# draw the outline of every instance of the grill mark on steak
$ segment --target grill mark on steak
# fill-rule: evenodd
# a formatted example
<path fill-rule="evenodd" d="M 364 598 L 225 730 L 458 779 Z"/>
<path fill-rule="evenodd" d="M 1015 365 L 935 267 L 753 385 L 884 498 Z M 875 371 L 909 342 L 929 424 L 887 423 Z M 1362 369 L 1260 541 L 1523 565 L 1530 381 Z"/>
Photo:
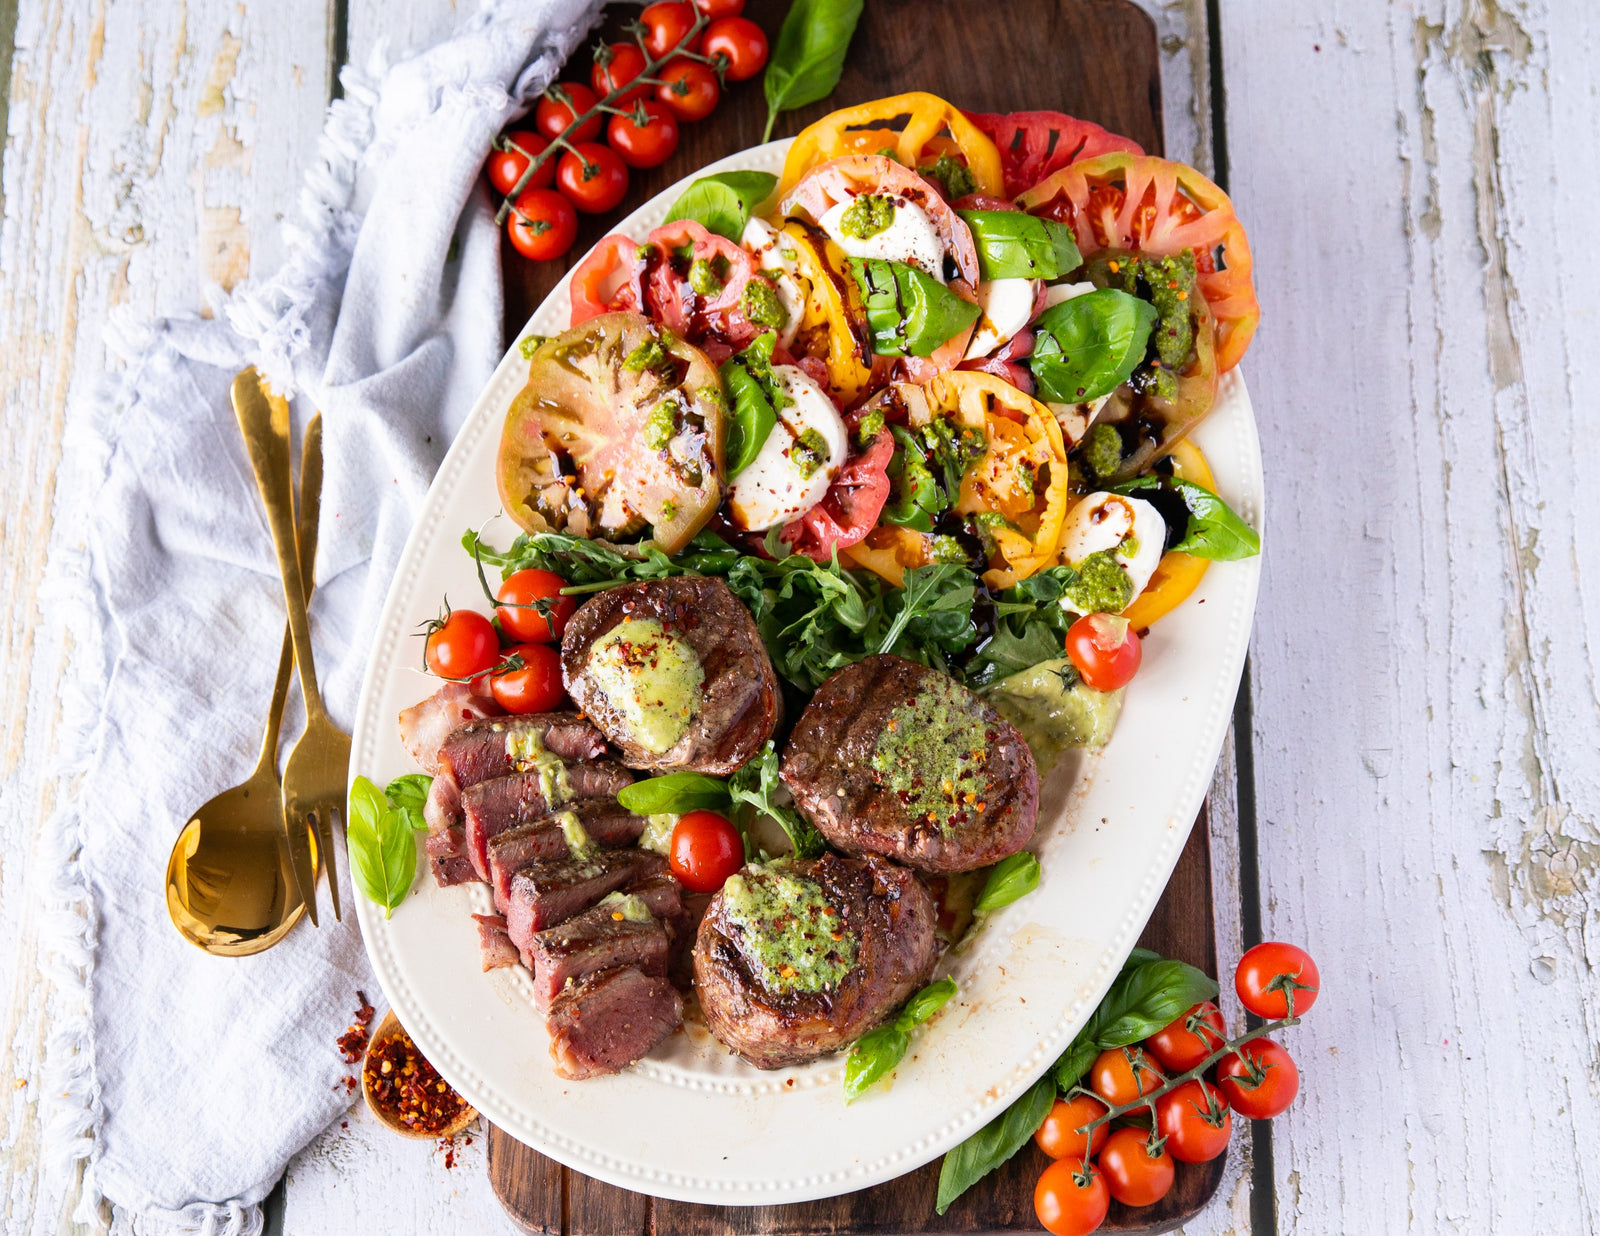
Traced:
<path fill-rule="evenodd" d="M 554 999 L 547 1020 L 550 1037 L 550 1052 L 558 1075 L 578 1079 L 618 1072 L 648 1053 L 682 1024 L 682 998 L 665 978 L 646 975 L 636 967 L 623 967 L 590 975 Z"/>
<path fill-rule="evenodd" d="M 520 772 L 476 783 L 462 792 L 461 800 L 465 834 L 465 851 L 480 879 L 489 879 L 487 847 L 489 841 L 507 830 L 563 810 L 564 804 L 551 804 L 546 797 L 544 778 L 539 772 Z M 612 796 L 633 782 L 632 775 L 618 764 L 607 762 L 569 765 L 566 773 L 573 801 Z"/>
<path fill-rule="evenodd" d="M 885 786 L 870 761 L 897 708 L 922 699 L 939 672 L 891 655 L 870 656 L 835 673 L 822 684 L 796 725 L 784 752 L 781 775 L 802 813 L 834 846 L 851 854 L 877 853 L 924 871 L 942 873 L 965 871 L 991 864 L 1023 848 L 1034 834 L 1038 808 L 1038 775 L 1031 751 L 1015 728 L 982 699 L 957 683 L 954 689 L 985 729 L 985 757 L 972 780 L 984 788 L 973 804 L 963 804 L 946 827 L 907 807 L 907 793 Z M 949 750 L 929 742 L 923 780 L 936 787 L 954 774 L 956 767 L 938 764 Z"/>
<path fill-rule="evenodd" d="M 756 756 L 781 720 L 782 700 L 777 678 L 759 633 L 748 611 L 722 580 L 694 575 L 625 584 L 601 593 L 580 607 L 568 623 L 562 642 L 563 677 L 574 700 L 613 743 L 629 767 L 654 769 L 683 768 L 724 776 Z M 587 668 L 593 644 L 625 619 L 653 619 L 692 648 L 704 673 L 701 704 L 681 738 L 664 753 L 653 753 L 636 742 L 623 712 L 612 704 Z"/>
<path fill-rule="evenodd" d="M 632 845 L 642 833 L 646 819 L 621 807 L 613 797 L 579 801 L 527 823 L 508 829 L 489 839 L 487 846 L 487 857 L 489 880 L 496 906 L 502 909 L 509 896 L 511 879 L 517 872 L 537 861 L 553 861 L 569 857 L 569 847 L 558 817 L 570 810 L 595 843 L 605 848 L 620 848 Z"/>
<path fill-rule="evenodd" d="M 935 908 L 931 895 L 912 872 L 876 856 L 855 859 L 827 853 L 819 859 L 788 864 L 786 870 L 818 883 L 857 941 L 856 965 L 835 987 L 811 994 L 797 990 L 781 996 L 769 991 L 741 948 L 741 929 L 728 919 L 721 892 L 714 896 L 700 924 L 694 951 L 694 978 L 708 1027 L 718 1040 L 751 1064 L 769 1070 L 839 1051 L 886 1018 L 925 982 L 935 961 Z"/>

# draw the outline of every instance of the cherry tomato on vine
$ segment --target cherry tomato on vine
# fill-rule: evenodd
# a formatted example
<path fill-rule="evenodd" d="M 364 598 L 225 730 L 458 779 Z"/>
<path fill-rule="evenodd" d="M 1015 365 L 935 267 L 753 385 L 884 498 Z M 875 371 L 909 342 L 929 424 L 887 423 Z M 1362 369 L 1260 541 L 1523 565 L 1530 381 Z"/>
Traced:
<path fill-rule="evenodd" d="M 610 145 L 631 167 L 642 168 L 657 166 L 671 156 L 680 141 L 678 120 L 668 107 L 654 99 L 635 104 L 635 114 L 611 116 L 607 136 Z M 643 126 L 639 122 L 641 113 L 645 119 Z"/>
<path fill-rule="evenodd" d="M 644 72 L 646 65 L 645 56 L 636 43 L 630 41 L 610 44 L 603 54 L 599 52 L 591 71 L 591 83 L 597 96 L 604 97 L 614 89 L 626 87 Z M 640 85 L 625 91 L 611 102 L 616 107 L 627 107 L 638 99 L 648 96 L 651 88 L 647 85 Z"/>
<path fill-rule="evenodd" d="M 499 659 L 499 638 L 489 619 L 482 614 L 469 610 L 450 610 L 443 619 L 428 624 L 425 648 L 425 660 L 428 670 L 439 677 L 465 681 L 474 678 L 493 666 Z"/>
<path fill-rule="evenodd" d="M 1208 1001 L 1193 1006 L 1170 1024 L 1145 1041 L 1145 1047 L 1164 1069 L 1173 1074 L 1185 1072 L 1197 1066 L 1209 1055 L 1226 1042 L 1225 1023 L 1221 1012 L 1214 1003 Z"/>
<path fill-rule="evenodd" d="M 695 7 L 710 20 L 715 20 L 726 17 L 737 16 L 744 10 L 744 0 L 695 0 Z"/>
<path fill-rule="evenodd" d="M 673 874 L 685 888 L 697 893 L 715 893 L 745 862 L 744 840 L 737 828 L 724 816 L 708 810 L 697 810 L 684 814 L 674 826 L 669 845 L 669 865 Z"/>
<path fill-rule="evenodd" d="M 507 220 L 508 234 L 514 247 L 524 256 L 536 261 L 551 260 L 564 254 L 576 238 L 577 222 L 573 206 L 563 195 L 550 188 L 525 189 L 516 199 Z"/>
<path fill-rule="evenodd" d="M 494 700 L 510 714 L 524 714 L 553 711 L 561 705 L 566 697 L 561 671 L 559 651 L 545 644 L 526 643 L 516 645 L 506 651 L 502 664 L 520 657 L 521 665 L 490 675 L 490 685 Z"/>
<path fill-rule="evenodd" d="M 1106 1180 L 1111 1197 L 1127 1206 L 1148 1206 L 1158 1201 L 1170 1191 L 1175 1179 L 1174 1157 L 1162 1145 L 1154 1156 L 1150 1152 L 1151 1134 L 1140 1128 L 1124 1127 L 1113 1132 L 1098 1156 L 1097 1163 Z"/>
<path fill-rule="evenodd" d="M 526 130 L 517 130 L 505 134 L 490 155 L 486 167 L 489 181 L 502 196 L 510 194 L 533 159 L 548 147 L 548 141 L 536 133 Z M 525 188 L 546 188 L 553 182 L 556 161 L 552 159 L 543 163 Z M 500 149 L 501 145 L 517 149 Z"/>
<path fill-rule="evenodd" d="M 591 88 L 580 82 L 559 82 L 549 90 L 563 92 L 570 102 L 561 102 L 549 97 L 541 97 L 535 111 L 535 127 L 539 134 L 550 140 L 562 135 L 567 126 L 580 115 L 592 108 L 598 100 Z M 567 138 L 571 142 L 589 141 L 599 137 L 603 118 L 597 114 Z"/>
<path fill-rule="evenodd" d="M 560 639 L 568 620 L 577 607 L 577 598 L 560 594 L 566 582 L 553 572 L 525 568 L 510 575 L 498 588 L 496 615 L 507 636 L 520 642 L 547 643 Z"/>
<path fill-rule="evenodd" d="M 1278 1019 L 1289 1015 L 1284 987 L 1292 986 L 1294 993 L 1294 1012 L 1298 1017 L 1309 1011 L 1316 999 L 1320 985 L 1319 970 L 1310 955 L 1296 946 L 1280 942 L 1264 942 L 1248 950 L 1241 959 L 1235 974 L 1235 988 L 1241 1002 L 1250 1012 L 1267 1019 Z"/>
<path fill-rule="evenodd" d="M 643 42 L 652 58 L 661 59 L 676 50 L 695 52 L 699 50 L 699 39 L 680 48 L 680 44 L 697 19 L 693 8 L 683 0 L 661 0 L 644 8 L 638 19 L 644 28 Z"/>
<path fill-rule="evenodd" d="M 1086 1174 L 1081 1163 L 1064 1158 L 1048 1166 L 1041 1175 L 1034 1191 L 1036 1215 L 1043 1227 L 1054 1236 L 1086 1236 L 1100 1227 L 1109 1208 L 1109 1192 L 1103 1175 L 1091 1164 Z"/>
<path fill-rule="evenodd" d="M 1067 1099 L 1058 1099 L 1033 1137 L 1040 1150 L 1053 1159 L 1071 1158 L 1081 1162 L 1086 1156 L 1085 1141 L 1089 1155 L 1097 1152 L 1110 1134 L 1110 1124 L 1099 1125 L 1087 1136 L 1076 1131 L 1084 1125 L 1104 1115 L 1108 1109 L 1092 1096 L 1079 1093 Z"/>
<path fill-rule="evenodd" d="M 558 164 L 556 180 L 559 189 L 577 209 L 589 213 L 603 213 L 611 210 L 621 202 L 628 189 L 628 169 L 618 153 L 607 146 L 594 142 L 583 142 L 563 154 Z"/>
<path fill-rule="evenodd" d="M 1265 1038 L 1257 1038 L 1246 1043 L 1237 1051 L 1223 1058 L 1217 1066 L 1218 1087 L 1234 1111 L 1250 1119 L 1268 1119 L 1286 1110 L 1298 1093 L 1298 1070 L 1288 1052 L 1279 1045 Z"/>
<path fill-rule="evenodd" d="M 1065 642 L 1066 652 L 1088 686 L 1098 691 L 1112 691 L 1127 685 L 1138 670 L 1142 657 L 1141 641 L 1125 620 L 1106 614 L 1090 614 L 1080 618 L 1069 628 Z"/>
<path fill-rule="evenodd" d="M 1230 1110 L 1219 1091 L 1199 1080 L 1192 1080 L 1182 1084 L 1156 1102 L 1156 1131 L 1167 1139 L 1168 1148 L 1175 1159 L 1192 1163 L 1205 1162 L 1215 1158 L 1226 1150 L 1232 1130 Z"/>
<path fill-rule="evenodd" d="M 726 79 L 734 81 L 746 80 L 761 71 L 768 59 L 768 42 L 765 34 L 757 24 L 743 17 L 729 17 L 714 21 L 706 28 L 703 46 L 704 54 L 713 59 L 720 55 L 726 57 L 727 63 L 724 72 Z"/>
<path fill-rule="evenodd" d="M 1089 1070 L 1090 1089 L 1110 1106 L 1121 1106 L 1132 1102 L 1158 1088 L 1164 1079 L 1159 1067 L 1141 1047 L 1134 1047 L 1108 1049 L 1100 1053 Z"/>
<path fill-rule="evenodd" d="M 720 87 L 716 74 L 702 62 L 679 59 L 666 66 L 659 75 L 663 83 L 656 90 L 657 99 L 668 106 L 680 120 L 697 121 L 706 117 L 715 108 L 720 97 Z"/>

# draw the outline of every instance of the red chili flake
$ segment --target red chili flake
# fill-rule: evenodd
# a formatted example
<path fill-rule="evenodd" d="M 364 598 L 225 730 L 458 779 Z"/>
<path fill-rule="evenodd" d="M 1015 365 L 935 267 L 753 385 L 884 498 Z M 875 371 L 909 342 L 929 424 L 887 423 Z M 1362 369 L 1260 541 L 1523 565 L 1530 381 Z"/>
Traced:
<path fill-rule="evenodd" d="M 454 1124 L 469 1105 L 444 1080 L 420 1052 L 405 1030 L 400 1031 L 374 1043 L 367 1056 L 364 1074 L 367 1091 L 374 1103 L 389 1112 L 404 1125 L 420 1134 L 436 1134 Z"/>
<path fill-rule="evenodd" d="M 335 1041 L 345 1063 L 353 1063 L 360 1059 L 366 1051 L 369 1035 L 368 1027 L 372 1021 L 375 1011 L 363 992 L 358 989 L 357 994 L 359 1006 L 353 1017 L 352 1025 Z"/>

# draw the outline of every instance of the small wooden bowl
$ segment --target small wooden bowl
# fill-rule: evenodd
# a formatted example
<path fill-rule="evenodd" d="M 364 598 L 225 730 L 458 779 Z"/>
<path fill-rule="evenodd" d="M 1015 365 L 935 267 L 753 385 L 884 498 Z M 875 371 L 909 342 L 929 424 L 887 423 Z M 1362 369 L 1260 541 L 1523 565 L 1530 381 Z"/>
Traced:
<path fill-rule="evenodd" d="M 376 1045 L 404 1031 L 392 1011 L 388 1011 L 371 1036 L 362 1067 L 362 1091 L 367 1107 L 378 1120 L 395 1133 L 418 1140 L 437 1140 L 453 1137 L 466 1129 L 479 1115 L 470 1105 L 464 1105 L 462 1112 L 449 1126 L 435 1132 L 422 1132 L 407 1126 L 392 1112 L 375 1101 L 369 1087 L 367 1061 Z"/>

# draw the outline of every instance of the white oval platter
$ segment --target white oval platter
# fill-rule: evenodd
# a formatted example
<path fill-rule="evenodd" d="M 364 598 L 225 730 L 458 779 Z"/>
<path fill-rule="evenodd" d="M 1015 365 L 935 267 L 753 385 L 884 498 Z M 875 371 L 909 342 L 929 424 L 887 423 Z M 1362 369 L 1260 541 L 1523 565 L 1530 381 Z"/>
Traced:
<path fill-rule="evenodd" d="M 685 1201 L 741 1205 L 792 1203 L 861 1189 L 917 1168 L 980 1129 L 1052 1064 L 1107 989 L 1157 902 L 1204 798 L 1227 729 L 1248 644 L 1260 558 L 1213 565 L 1192 597 L 1153 629 L 1113 740 L 1099 756 L 1058 767 L 1042 788 L 1039 827 L 1033 844 L 1044 870 L 1038 890 L 993 917 L 976 941 L 948 964 L 961 993 L 918 1037 L 891 1081 L 846 1107 L 841 1096 L 841 1058 L 765 1073 L 737 1060 L 694 1024 L 619 1076 L 572 1083 L 553 1073 L 542 1018 L 532 1003 L 531 980 L 519 969 L 481 973 L 474 912 L 493 912 L 485 885 L 440 889 L 424 870 L 391 918 L 358 896 L 359 920 L 372 965 L 395 1012 L 436 1067 L 486 1118 L 529 1146 L 587 1175 L 632 1190 Z M 359 702 L 350 769 L 379 783 L 414 769 L 398 740 L 396 714 L 436 686 L 419 671 L 414 631 L 448 599 L 455 605 L 483 607 L 472 560 L 459 546 L 464 530 L 482 527 L 490 543 L 506 546 L 517 530 L 499 512 L 493 468 L 504 411 L 523 384 L 526 364 L 513 345 L 487 385 L 439 470 L 390 588 Z M 1224 377 L 1214 411 L 1193 435 L 1213 466 L 1220 492 L 1252 527 L 1263 525 L 1263 481 L 1256 427 L 1238 372 Z M 624 219 L 618 230 L 640 239 L 662 220 L 689 177 Z M 698 172 L 743 168 L 780 172 L 787 141 L 742 152 Z M 569 310 L 565 279 L 532 317 L 524 333 L 556 334 L 566 326 Z"/>

